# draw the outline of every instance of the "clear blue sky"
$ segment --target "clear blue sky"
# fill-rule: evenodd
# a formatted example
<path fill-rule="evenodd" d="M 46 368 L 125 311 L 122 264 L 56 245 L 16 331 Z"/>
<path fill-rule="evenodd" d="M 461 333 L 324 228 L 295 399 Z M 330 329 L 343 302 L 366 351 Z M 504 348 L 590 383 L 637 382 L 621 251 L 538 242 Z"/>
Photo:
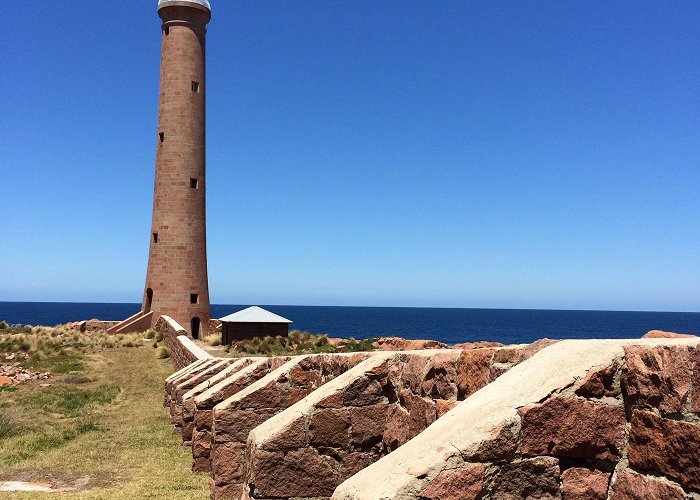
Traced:
<path fill-rule="evenodd" d="M 700 311 L 700 2 L 434 1 L 214 0 L 208 39 L 208 233 L 210 289 L 214 303 L 549 308 Z M 2 216 L 0 220 L 0 300 L 138 302 L 141 297 L 147 261 L 153 185 L 161 30 L 155 0 L 3 2 L 0 59 L 0 170 L 2 174 Z"/>

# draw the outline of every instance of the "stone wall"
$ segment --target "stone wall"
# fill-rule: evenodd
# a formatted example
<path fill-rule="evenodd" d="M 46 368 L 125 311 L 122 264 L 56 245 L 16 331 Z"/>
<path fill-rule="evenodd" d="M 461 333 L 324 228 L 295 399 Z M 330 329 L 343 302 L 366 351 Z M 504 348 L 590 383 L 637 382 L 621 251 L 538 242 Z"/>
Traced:
<path fill-rule="evenodd" d="M 341 482 L 409 441 L 457 404 L 504 372 L 521 350 L 517 348 L 497 356 L 500 348 L 466 350 L 428 350 L 377 354 L 313 393 L 306 399 L 254 429 L 250 434 L 246 451 L 246 468 L 243 476 L 244 488 L 252 498 L 310 498 L 329 497 Z M 297 473 L 302 469 L 310 471 L 304 474 Z M 214 439 L 220 434 L 217 427 Z"/>
<path fill-rule="evenodd" d="M 334 499 L 394 499 L 415 498 L 423 500 L 485 500 L 529 498 L 575 500 L 700 499 L 700 347 L 696 341 L 567 341 L 547 349 L 527 363 L 520 365 L 476 394 L 405 446 L 349 479 L 334 492 Z"/>
<path fill-rule="evenodd" d="M 216 405 L 253 384 L 288 361 L 289 357 L 275 357 L 273 358 L 259 358 L 255 359 L 241 370 L 224 378 L 213 377 L 211 386 L 190 398 L 183 400 L 183 418 L 187 426 L 191 421 L 192 429 L 193 471 L 211 471 L 211 459 L 213 410 Z"/>
<path fill-rule="evenodd" d="M 227 379 L 254 363 L 262 359 L 258 357 L 248 357 L 244 358 L 240 358 L 216 374 L 196 385 L 183 394 L 178 404 L 179 416 L 182 422 L 182 435 L 184 443 L 191 442 L 194 428 L 194 419 L 196 410 L 195 397 L 222 381 Z"/>
<path fill-rule="evenodd" d="M 202 383 L 205 383 L 213 377 L 230 366 L 235 360 L 231 358 L 214 358 L 214 361 L 203 370 L 198 373 L 188 376 L 170 385 L 170 413 L 171 419 L 176 428 L 180 428 L 184 425 L 182 407 L 183 407 L 182 398 L 186 392 Z M 183 430 L 183 439 L 188 442 L 187 432 Z M 240 362 L 235 366 L 241 366 Z M 188 436 L 191 437 L 191 430 Z"/>
<path fill-rule="evenodd" d="M 166 401 L 176 410 L 173 417 L 186 442 L 190 435 L 194 469 L 212 473 L 212 495 L 215 499 L 356 500 L 410 499 L 419 500 L 499 500 L 531 498 L 565 500 L 700 500 L 700 338 L 657 338 L 636 340 L 543 341 L 521 346 L 296 356 L 292 358 L 199 359 L 166 379 Z"/>
<path fill-rule="evenodd" d="M 180 325 L 171 318 L 164 315 L 159 318 L 154 327 L 155 330 L 163 334 L 165 346 L 169 349 L 172 362 L 178 370 L 198 360 L 203 359 L 212 358 L 212 356 L 194 343 L 188 336 L 188 332 Z"/>
<path fill-rule="evenodd" d="M 258 425 L 298 402 L 326 383 L 334 379 L 371 356 L 371 353 L 355 353 L 351 354 L 324 354 L 297 356 L 259 380 L 215 406 L 212 430 L 212 451 L 211 455 L 212 494 L 213 498 L 239 498 L 245 473 L 244 453 L 249 432 Z M 193 447 L 197 459 L 197 450 Z"/>

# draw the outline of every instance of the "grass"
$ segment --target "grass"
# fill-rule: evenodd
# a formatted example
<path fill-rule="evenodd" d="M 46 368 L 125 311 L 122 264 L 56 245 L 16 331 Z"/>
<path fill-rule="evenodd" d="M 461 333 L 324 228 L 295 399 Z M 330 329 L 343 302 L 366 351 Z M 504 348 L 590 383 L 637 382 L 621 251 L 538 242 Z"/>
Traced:
<path fill-rule="evenodd" d="M 342 352 L 360 352 L 376 350 L 373 344 L 377 339 L 367 339 L 358 341 L 353 339 L 345 340 L 333 345 L 326 335 L 315 335 L 308 332 L 292 330 L 287 337 L 279 336 L 247 339 L 236 342 L 229 348 L 229 352 L 254 355 L 279 355 L 312 354 Z"/>
<path fill-rule="evenodd" d="M 49 371 L 55 373 L 69 373 L 83 370 L 85 356 L 92 353 L 123 347 L 140 347 L 145 341 L 144 334 L 110 335 L 104 332 L 96 333 L 80 332 L 62 327 L 51 328 L 26 325 L 9 325 L 5 322 L 0 322 L 0 353 L 15 353 L 15 361 L 19 361 L 23 367 L 32 369 L 36 371 Z"/>
<path fill-rule="evenodd" d="M 128 339 L 112 339 L 111 346 L 98 333 L 92 340 L 81 333 L 78 338 L 48 329 L 39 334 L 33 331 L 7 333 L 8 327 L 0 330 L 0 347 L 9 343 L 2 336 L 26 335 L 30 347 L 21 361 L 25 366 L 34 364 L 38 337 L 61 339 L 56 348 L 46 349 L 40 363 L 58 369 L 62 375 L 52 375 L 49 388 L 33 382 L 22 383 L 12 392 L 0 391 L 0 480 L 14 480 L 58 483 L 70 486 L 82 478 L 89 478 L 87 488 L 77 493 L 61 493 L 60 498 L 87 500 L 123 500 L 137 498 L 185 500 L 209 498 L 208 475 L 191 473 L 191 453 L 180 446 L 181 440 L 173 431 L 162 402 L 163 381 L 173 370 L 170 360 L 157 358 L 155 349 L 140 336 Z M 0 492 L 0 500 L 19 500 L 44 498 L 38 493 Z M 68 346 L 73 352 L 59 352 Z M 124 347 L 128 342 L 139 347 Z"/>
<path fill-rule="evenodd" d="M 108 403 L 115 399 L 119 392 L 119 387 L 113 384 L 105 384 L 99 386 L 93 390 L 76 388 L 70 385 L 62 386 L 55 386 L 39 391 L 34 391 L 24 398 L 24 403 L 28 406 L 52 413 L 59 413 L 68 416 L 78 416 L 85 406 L 91 405 Z"/>
<path fill-rule="evenodd" d="M 67 373 L 79 371 L 82 371 L 86 368 L 82 362 L 74 362 L 66 361 L 64 362 L 59 362 L 54 365 L 50 370 L 54 373 Z"/>
<path fill-rule="evenodd" d="M 5 414 L 0 414 L 0 442 L 3 440 L 19 434 L 21 433 L 22 427 L 11 419 L 9 415 Z"/>

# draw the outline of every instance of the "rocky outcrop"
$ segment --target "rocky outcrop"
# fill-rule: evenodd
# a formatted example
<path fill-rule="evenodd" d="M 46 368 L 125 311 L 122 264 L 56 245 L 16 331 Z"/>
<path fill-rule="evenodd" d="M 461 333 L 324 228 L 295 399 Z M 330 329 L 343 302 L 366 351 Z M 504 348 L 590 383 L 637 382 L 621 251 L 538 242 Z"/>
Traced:
<path fill-rule="evenodd" d="M 79 321 L 67 323 L 64 325 L 67 329 L 90 333 L 105 332 L 120 322 L 116 321 L 104 321 L 94 318 L 89 320 Z"/>
<path fill-rule="evenodd" d="M 643 338 L 696 338 L 697 336 L 690 334 L 684 334 L 672 332 L 663 331 L 659 330 L 651 330 L 644 335 Z"/>

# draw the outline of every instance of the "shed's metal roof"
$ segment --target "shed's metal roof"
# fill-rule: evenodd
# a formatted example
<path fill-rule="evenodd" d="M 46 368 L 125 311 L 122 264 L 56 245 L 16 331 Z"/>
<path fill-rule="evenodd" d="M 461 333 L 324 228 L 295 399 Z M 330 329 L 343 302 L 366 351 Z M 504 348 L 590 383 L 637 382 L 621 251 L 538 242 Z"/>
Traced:
<path fill-rule="evenodd" d="M 292 323 L 292 321 L 270 312 L 257 306 L 253 306 L 237 312 L 221 318 L 219 320 L 223 322 L 257 323 Z"/>

